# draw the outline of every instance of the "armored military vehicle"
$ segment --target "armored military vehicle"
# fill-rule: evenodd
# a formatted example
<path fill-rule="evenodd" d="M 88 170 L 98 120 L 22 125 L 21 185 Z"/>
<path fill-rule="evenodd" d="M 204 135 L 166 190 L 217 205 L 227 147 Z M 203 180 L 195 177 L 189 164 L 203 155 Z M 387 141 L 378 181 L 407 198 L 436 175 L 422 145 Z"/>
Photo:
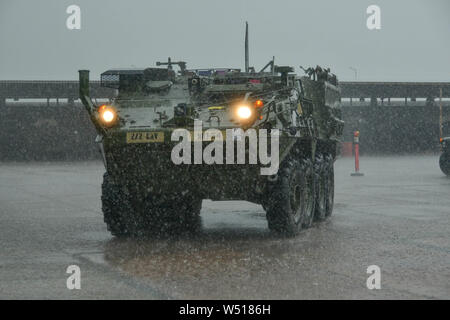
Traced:
<path fill-rule="evenodd" d="M 340 108 L 340 92 L 336 76 L 321 67 L 304 69 L 307 75 L 297 77 L 293 67 L 275 65 L 274 58 L 258 72 L 248 64 L 248 40 L 246 31 L 246 49 L 245 70 L 224 68 L 188 69 L 184 61 L 157 62 L 157 68 L 108 70 L 101 75 L 101 85 L 117 89 L 117 95 L 109 104 L 95 105 L 89 97 L 89 70 L 80 70 L 80 97 L 98 132 L 97 138 L 106 168 L 102 189 L 102 207 L 107 228 L 114 236 L 137 236 L 148 233 L 193 231 L 197 230 L 202 199 L 221 200 L 245 200 L 262 205 L 266 213 L 269 228 L 278 233 L 291 236 L 310 226 L 314 220 L 323 220 L 332 214 L 334 194 L 334 174 L 333 167 L 343 126 Z"/>
<path fill-rule="evenodd" d="M 439 165 L 443 173 L 447 175 L 448 176 L 450 176 L 450 137 L 445 137 L 440 140 L 442 147 L 442 152 L 439 159 Z"/>

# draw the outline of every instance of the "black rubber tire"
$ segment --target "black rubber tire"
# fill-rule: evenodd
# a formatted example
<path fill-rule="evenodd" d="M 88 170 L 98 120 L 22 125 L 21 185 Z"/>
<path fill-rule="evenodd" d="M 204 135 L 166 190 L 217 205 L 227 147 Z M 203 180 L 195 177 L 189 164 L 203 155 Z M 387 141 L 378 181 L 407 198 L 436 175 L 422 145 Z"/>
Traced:
<path fill-rule="evenodd" d="M 315 198 L 315 185 L 316 181 L 314 175 L 314 169 L 312 161 L 309 159 L 304 159 L 302 162 L 301 169 L 305 176 L 307 183 L 307 188 L 309 189 L 308 193 L 310 198 L 306 208 L 305 207 L 302 225 L 303 228 L 310 228 L 314 220 L 315 208 L 316 201 Z"/>
<path fill-rule="evenodd" d="M 334 160 L 332 156 L 328 155 L 326 158 L 326 180 L 327 178 L 326 187 L 326 194 L 327 198 L 326 205 L 326 216 L 327 218 L 332 215 L 334 204 Z"/>
<path fill-rule="evenodd" d="M 322 155 L 318 155 L 315 160 L 314 169 L 316 181 L 315 188 L 315 200 L 316 198 L 314 221 L 322 221 L 326 219 L 327 203 L 327 170 L 326 162 Z"/>
<path fill-rule="evenodd" d="M 277 179 L 269 189 L 270 198 L 267 202 L 267 211 L 266 215 L 269 229 L 285 236 L 294 236 L 298 234 L 302 228 L 310 226 L 313 218 L 315 200 L 314 199 L 314 183 L 313 170 L 311 162 L 307 160 L 288 159 L 284 162 L 279 170 Z"/>
<path fill-rule="evenodd" d="M 446 152 L 442 153 L 439 159 L 439 165 L 442 172 L 448 176 L 450 176 L 450 152 Z"/>
<path fill-rule="evenodd" d="M 191 233 L 198 231 L 201 226 L 200 212 L 202 203 L 201 199 L 187 196 L 173 199 L 167 199 L 163 202 L 153 202 L 150 196 L 143 198 L 133 195 L 124 186 L 116 184 L 105 172 L 102 187 L 102 208 L 104 216 L 104 221 L 112 235 L 119 237 L 137 237 L 173 234 L 181 234 L 187 232 Z"/>
<path fill-rule="evenodd" d="M 127 227 L 123 219 L 122 215 L 124 211 L 128 211 L 132 210 L 131 206 L 127 198 L 119 186 L 113 183 L 112 179 L 111 179 L 106 172 L 103 177 L 101 201 L 102 201 L 102 209 L 104 217 L 104 222 L 106 223 L 107 229 L 113 235 L 119 237 L 126 236 L 130 236 L 130 231 Z"/>
<path fill-rule="evenodd" d="M 153 212 L 150 212 L 151 225 L 154 232 L 161 235 L 193 233 L 197 232 L 201 227 L 201 221 L 200 214 L 202 203 L 202 199 L 191 197 L 184 197 L 181 198 L 169 200 L 165 203 L 153 207 Z"/>

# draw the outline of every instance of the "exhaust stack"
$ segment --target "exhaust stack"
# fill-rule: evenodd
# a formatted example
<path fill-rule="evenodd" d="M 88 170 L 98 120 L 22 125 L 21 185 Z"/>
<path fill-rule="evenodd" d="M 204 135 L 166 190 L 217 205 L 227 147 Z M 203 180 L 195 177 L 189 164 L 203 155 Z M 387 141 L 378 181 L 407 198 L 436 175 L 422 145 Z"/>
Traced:
<path fill-rule="evenodd" d="M 85 97 L 89 97 L 89 70 L 79 70 L 79 95 L 82 102 Z"/>
<path fill-rule="evenodd" d="M 92 117 L 92 113 L 95 108 L 90 98 L 89 79 L 89 70 L 79 70 L 79 97 L 85 108 Z"/>

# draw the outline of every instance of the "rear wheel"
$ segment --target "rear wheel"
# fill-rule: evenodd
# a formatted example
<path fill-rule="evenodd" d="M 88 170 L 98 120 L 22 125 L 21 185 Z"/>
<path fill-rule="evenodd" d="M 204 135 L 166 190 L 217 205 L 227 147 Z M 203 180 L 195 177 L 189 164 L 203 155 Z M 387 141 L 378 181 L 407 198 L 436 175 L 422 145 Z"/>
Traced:
<path fill-rule="evenodd" d="M 450 176 L 450 154 L 449 152 L 445 152 L 443 153 L 442 153 L 439 159 L 439 165 L 442 172 L 448 176 Z"/>
<path fill-rule="evenodd" d="M 326 217 L 332 216 L 331 215 L 333 211 L 334 201 L 334 160 L 332 156 L 328 156 L 326 160 L 327 160 L 327 168 L 326 177 L 327 183 L 326 181 L 327 190 L 326 195 L 327 193 L 326 210 Z"/>
<path fill-rule="evenodd" d="M 277 180 L 270 188 L 269 194 L 271 195 L 266 205 L 267 209 L 267 217 L 269 229 L 288 236 L 293 236 L 299 233 L 302 228 L 310 226 L 313 218 L 314 208 L 314 180 L 312 164 L 309 160 L 288 159 L 282 166 L 279 171 Z"/>
<path fill-rule="evenodd" d="M 316 199 L 315 213 L 314 220 L 317 221 L 322 221 L 326 219 L 327 201 L 327 186 L 326 165 L 325 160 L 322 155 L 318 155 L 315 160 L 314 170 L 316 181 L 315 189 Z"/>
<path fill-rule="evenodd" d="M 316 158 L 315 171 L 317 182 L 315 192 L 316 190 L 316 198 L 315 217 L 314 217 L 316 221 L 323 221 L 332 214 L 334 202 L 334 170 L 333 168 L 334 164 L 333 157 L 329 155 L 324 156 L 320 155 Z"/>
<path fill-rule="evenodd" d="M 312 224 L 314 219 L 315 205 L 315 186 L 314 171 L 312 161 L 309 159 L 304 159 L 302 162 L 302 171 L 305 177 L 306 183 L 305 193 L 302 198 L 303 206 L 304 206 L 303 211 L 303 215 L 302 228 L 309 228 Z"/>

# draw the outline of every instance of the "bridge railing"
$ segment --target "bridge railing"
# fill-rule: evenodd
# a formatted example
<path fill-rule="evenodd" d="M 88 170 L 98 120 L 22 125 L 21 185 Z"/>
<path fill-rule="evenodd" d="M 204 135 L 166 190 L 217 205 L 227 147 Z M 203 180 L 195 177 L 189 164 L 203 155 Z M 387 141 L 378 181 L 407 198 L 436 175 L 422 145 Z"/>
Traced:
<path fill-rule="evenodd" d="M 346 82 L 344 81 L 339 83 L 341 90 L 341 94 L 342 98 L 349 98 L 358 99 L 363 98 L 367 99 L 382 98 L 386 99 L 391 98 L 422 98 L 435 99 L 441 96 L 441 89 L 443 98 L 450 98 L 450 82 Z M 64 80 L 60 81 L 52 80 L 0 80 L 0 98 L 12 98 L 16 99 L 27 98 L 69 98 L 78 97 L 78 81 L 70 80 Z M 115 91 L 113 89 L 102 87 L 100 81 L 96 80 L 90 82 L 92 98 L 109 98 L 113 96 Z"/>

